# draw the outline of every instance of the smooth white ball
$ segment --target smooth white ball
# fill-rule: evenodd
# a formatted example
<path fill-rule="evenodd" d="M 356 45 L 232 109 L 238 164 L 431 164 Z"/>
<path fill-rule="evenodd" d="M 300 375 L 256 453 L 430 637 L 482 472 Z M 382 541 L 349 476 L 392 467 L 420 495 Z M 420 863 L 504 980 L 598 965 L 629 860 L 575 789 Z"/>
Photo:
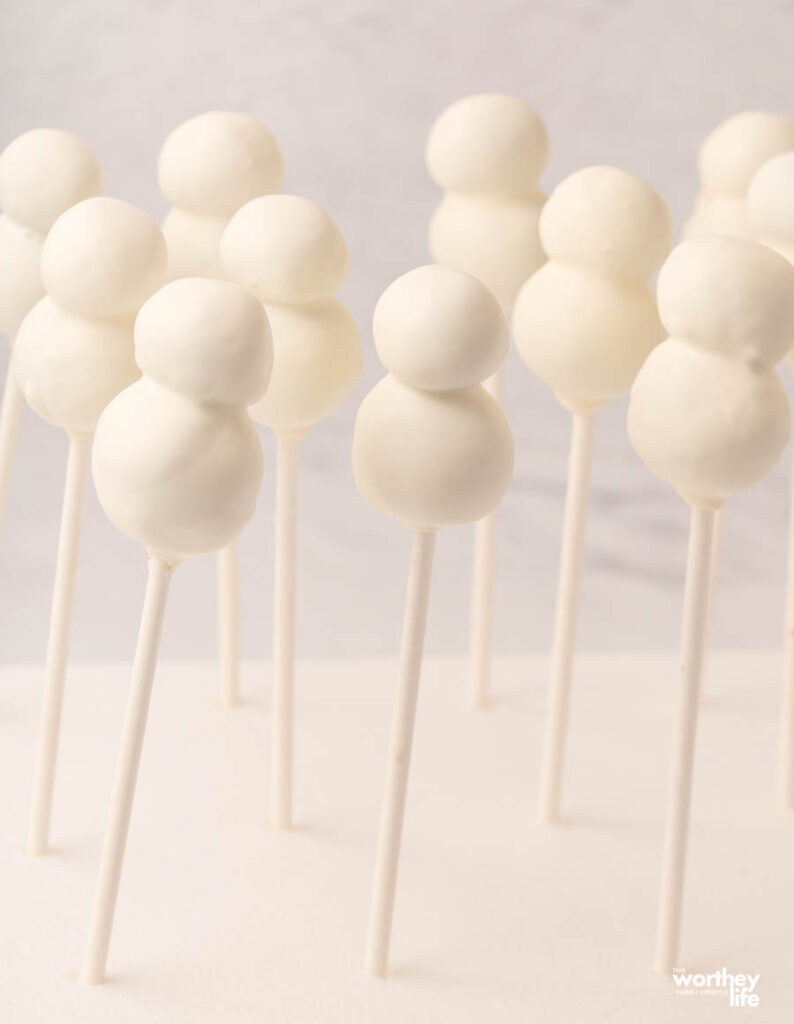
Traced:
<path fill-rule="evenodd" d="M 41 263 L 42 277 L 47 292 L 64 308 L 87 317 L 102 319 L 133 319 L 142 304 L 165 280 L 167 260 L 166 244 L 158 226 L 150 217 L 129 203 L 114 198 L 98 197 L 85 200 L 70 208 L 55 221 L 44 244 Z"/>
<path fill-rule="evenodd" d="M 272 136 L 256 119 L 241 113 L 214 111 L 193 117 L 173 130 L 162 146 L 158 166 L 158 177 L 161 190 L 172 205 L 197 213 L 229 217 L 245 203 L 255 197 L 279 190 L 283 180 L 283 164 L 280 152 Z"/>
<path fill-rule="evenodd" d="M 750 231 L 755 238 L 769 246 L 794 263 L 794 150 L 773 157 L 762 165 L 751 181 L 746 196 L 746 209 Z"/>
<path fill-rule="evenodd" d="M 444 110 L 432 127 L 426 149 L 427 166 L 431 177 L 445 191 L 477 192 L 517 198 L 536 196 L 539 177 L 546 165 L 548 157 L 548 143 L 545 125 L 535 111 L 524 101 L 515 97 L 496 94 L 480 94 L 462 98 Z"/>
<path fill-rule="evenodd" d="M 794 342 L 794 270 L 785 259 L 767 247 L 753 241 L 717 236 L 705 236 L 688 240 L 677 246 L 660 271 L 657 286 L 659 314 L 669 334 L 700 348 L 714 351 L 748 365 L 773 366 L 783 358 Z"/>
<path fill-rule="evenodd" d="M 276 431 L 301 433 L 334 411 L 347 397 L 358 379 L 362 368 L 362 348 L 356 324 L 347 309 L 333 297 L 304 305 L 287 305 L 273 304 L 266 307 L 273 335 L 273 367 L 270 383 L 264 397 L 249 409 L 254 420 Z"/>
<path fill-rule="evenodd" d="M 107 516 L 123 533 L 145 545 L 149 552 L 171 561 L 223 549 L 238 535 L 253 515 L 263 473 L 262 447 L 252 421 L 245 410 L 217 404 L 198 403 L 144 377 L 112 400 L 98 420 L 91 465 L 98 498 Z"/>
<path fill-rule="evenodd" d="M 168 284 L 157 292 L 142 306 L 135 323 L 135 354 L 137 363 L 144 374 L 168 388 L 198 401 L 243 406 L 255 401 L 263 394 L 270 378 L 273 358 L 270 326 L 262 304 L 249 292 L 237 284 L 206 278 L 184 278 Z"/>
<path fill-rule="evenodd" d="M 794 120 L 788 117 L 763 111 L 748 111 L 734 115 L 720 124 L 706 137 L 699 151 L 698 164 L 702 190 L 710 194 L 724 193 L 743 198 L 753 175 L 771 157 L 794 148 Z"/>
<path fill-rule="evenodd" d="M 513 468 L 513 444 L 509 425 L 498 403 L 481 386 L 449 392 L 426 392 L 409 387 L 393 376 L 386 376 L 365 398 L 356 417 L 353 446 L 353 464 L 356 483 L 361 494 L 375 509 L 416 528 L 430 529 L 480 520 L 498 505 L 510 484 Z"/>
<path fill-rule="evenodd" d="M 543 248 L 550 260 L 565 262 L 605 275 L 645 279 L 652 275 L 669 252 L 673 238 L 673 220 L 668 206 L 658 193 L 643 181 L 624 171 L 608 166 L 591 166 L 573 173 L 555 188 L 543 208 L 540 218 L 540 237 Z"/>
<path fill-rule="evenodd" d="M 373 333 L 379 358 L 387 369 L 405 383 L 417 388 L 439 391 L 468 387 L 484 380 L 496 371 L 506 356 L 509 344 L 508 325 L 496 299 L 479 280 L 459 270 L 439 265 L 427 265 L 415 269 L 401 276 L 384 291 L 376 306 L 373 319 Z"/>
<path fill-rule="evenodd" d="M 103 409 L 116 395 L 139 377 L 140 372 L 134 358 L 132 324 L 127 321 L 117 322 L 88 319 L 65 309 L 47 295 L 33 307 L 20 325 L 13 351 L 12 368 L 16 383 L 31 408 L 44 419 L 72 433 L 89 433 L 93 430 Z"/>
<path fill-rule="evenodd" d="M 349 260 L 347 245 L 336 224 L 320 206 L 305 197 L 290 195 L 260 196 L 246 204 L 232 217 L 222 237 L 220 247 L 221 260 L 228 276 L 249 288 L 264 303 L 306 303 L 329 297 L 341 286 L 348 274 Z"/>
<path fill-rule="evenodd" d="M 87 198 L 100 195 L 103 187 L 101 169 L 95 155 L 83 141 L 71 133 L 56 129 L 34 129 L 17 137 L 0 153 L 0 209 L 11 219 L 43 236 L 47 233 L 55 221 L 65 210 Z"/>

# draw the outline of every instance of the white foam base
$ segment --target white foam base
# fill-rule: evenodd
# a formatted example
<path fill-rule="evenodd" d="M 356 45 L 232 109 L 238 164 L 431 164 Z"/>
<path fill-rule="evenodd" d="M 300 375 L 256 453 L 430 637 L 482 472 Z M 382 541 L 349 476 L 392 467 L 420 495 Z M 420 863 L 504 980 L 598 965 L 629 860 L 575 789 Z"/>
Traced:
<path fill-rule="evenodd" d="M 535 799 L 546 670 L 542 658 L 498 664 L 495 708 L 479 714 L 466 709 L 463 663 L 430 661 L 423 676 L 392 948 L 393 975 L 386 983 L 362 976 L 369 893 L 394 680 L 393 666 L 382 662 L 304 664 L 298 672 L 296 830 L 280 835 L 267 829 L 269 730 L 266 669 L 246 667 L 244 707 L 229 712 L 214 707 L 214 666 L 163 665 L 157 675 L 106 984 L 92 989 L 77 983 L 128 681 L 126 668 L 74 668 L 68 681 L 51 855 L 38 861 L 23 856 L 41 673 L 6 667 L 0 680 L 0 767 L 3 825 L 0 852 L 0 1019 L 17 1024 L 175 1024 L 262 1024 L 597 1024 L 734 1020 L 725 996 L 678 997 L 673 983 L 650 973 L 676 669 L 673 656 L 582 656 L 574 693 L 565 826 L 541 827 L 535 823 Z M 751 653 L 714 656 L 699 739 L 681 965 L 699 971 L 761 972 L 753 1021 L 783 1022 L 794 1005 L 794 817 L 777 813 L 773 797 L 779 658 Z"/>

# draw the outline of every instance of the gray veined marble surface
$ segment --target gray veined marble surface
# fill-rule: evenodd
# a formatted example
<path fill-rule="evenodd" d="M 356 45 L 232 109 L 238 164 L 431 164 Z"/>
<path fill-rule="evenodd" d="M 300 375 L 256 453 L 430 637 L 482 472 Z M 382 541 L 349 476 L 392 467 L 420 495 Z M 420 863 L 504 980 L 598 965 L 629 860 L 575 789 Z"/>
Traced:
<path fill-rule="evenodd" d="M 424 231 L 438 195 L 424 171 L 423 146 L 431 120 L 448 102 L 471 91 L 517 92 L 535 104 L 548 122 L 552 150 L 545 187 L 586 163 L 611 162 L 644 177 L 666 196 L 680 225 L 696 192 L 694 157 L 701 137 L 719 120 L 743 108 L 762 107 L 791 113 L 790 57 L 794 34 L 794 5 L 786 0 L 670 0 L 663 4 L 634 0 L 410 0 L 378 2 L 152 0 L 122 5 L 100 0 L 33 0 L 0 8 L 0 142 L 29 128 L 48 124 L 73 129 L 95 148 L 105 168 L 107 193 L 131 200 L 159 217 L 166 211 L 154 181 L 158 147 L 172 126 L 206 108 L 242 109 L 262 118 L 283 146 L 287 190 L 312 196 L 332 213 L 350 242 L 353 270 L 341 295 L 357 317 L 366 350 L 364 378 L 346 406 L 309 434 L 302 449 L 298 649 L 302 657 L 388 654 L 397 646 L 410 536 L 407 530 L 371 512 L 354 490 L 350 465 L 351 429 L 357 403 L 380 374 L 368 326 L 378 293 L 398 274 L 427 260 Z M 599 417 L 580 634 L 582 648 L 667 648 L 677 644 L 687 527 L 687 507 L 638 463 L 624 435 L 625 402 L 617 402 Z M 503 652 L 546 648 L 550 636 L 569 418 L 511 354 L 505 403 L 517 438 L 517 476 L 502 511 L 495 647 Z M 25 412 L 0 555 L 0 660 L 33 661 L 43 659 L 66 447 L 64 434 Z M 789 455 L 766 482 L 729 505 L 714 634 L 718 645 L 775 645 L 781 636 Z M 74 660 L 127 659 L 133 648 L 145 574 L 144 554 L 106 522 L 91 492 L 87 505 L 74 620 Z M 440 537 L 427 645 L 432 652 L 459 653 L 466 646 L 472 530 L 456 528 Z M 162 644 L 164 657 L 211 657 L 215 647 L 214 561 L 203 557 L 178 570 Z M 266 480 L 258 515 L 242 540 L 243 647 L 249 657 L 269 651 L 272 473 Z M 273 439 L 264 439 L 272 467 Z"/>

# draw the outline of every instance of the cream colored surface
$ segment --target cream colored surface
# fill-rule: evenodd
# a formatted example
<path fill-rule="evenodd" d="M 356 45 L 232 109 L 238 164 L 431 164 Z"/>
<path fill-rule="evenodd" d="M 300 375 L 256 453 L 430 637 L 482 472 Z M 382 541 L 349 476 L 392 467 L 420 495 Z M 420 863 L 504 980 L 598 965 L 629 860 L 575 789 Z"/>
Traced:
<path fill-rule="evenodd" d="M 562 404 L 574 411 L 597 407 L 627 391 L 646 356 L 664 335 L 648 279 L 663 260 L 672 243 L 672 217 L 663 199 L 651 187 L 623 170 L 598 165 L 577 171 L 556 187 L 541 213 L 540 238 L 550 260 L 525 283 L 517 299 L 513 320 L 516 347 L 524 362 L 552 388 Z"/>
<path fill-rule="evenodd" d="M 685 500 L 699 507 L 718 508 L 731 495 L 760 481 L 778 461 L 789 435 L 789 407 L 782 385 L 772 367 L 783 358 L 794 336 L 794 269 L 777 254 L 755 242 L 724 237 L 702 237 L 678 245 L 660 272 L 658 286 L 660 315 L 671 336 L 649 356 L 632 389 L 628 413 L 628 433 L 634 449 L 655 473 L 673 485 Z"/>
<path fill-rule="evenodd" d="M 136 345 L 141 344 L 143 377 L 120 394 L 107 408 L 98 422 L 93 454 L 93 474 L 99 500 L 111 521 L 123 532 L 145 545 L 151 553 L 172 562 L 197 554 L 218 550 L 236 537 L 253 514 L 263 472 L 261 444 L 244 406 L 265 390 L 270 363 L 270 332 L 262 306 L 240 287 L 231 283 L 196 278 L 172 282 L 150 299 L 136 322 Z"/>
<path fill-rule="evenodd" d="M 746 195 L 747 222 L 752 237 L 770 247 L 786 258 L 790 263 L 794 263 L 794 139 L 791 151 L 775 156 L 763 164 L 751 180 Z"/>
<path fill-rule="evenodd" d="M 503 496 L 512 477 L 513 447 L 509 426 L 497 402 L 479 385 L 430 390 L 412 386 L 403 375 L 433 383 L 437 389 L 442 381 L 471 380 L 471 373 L 485 361 L 497 360 L 505 345 L 506 323 L 488 291 L 479 281 L 461 271 L 439 266 L 418 267 L 393 283 L 379 300 L 373 324 L 377 349 L 391 372 L 365 397 L 357 415 L 353 444 L 353 465 L 358 489 L 374 508 L 420 530 L 475 521 L 490 512 Z M 445 366 L 429 368 L 423 345 L 434 331 L 439 351 L 444 353 Z M 477 343 L 467 324 L 478 323 L 482 332 Z M 397 344 L 400 329 L 403 337 L 402 351 Z M 456 277 L 458 283 L 453 291 L 449 285 Z"/>
<path fill-rule="evenodd" d="M 784 115 L 762 111 L 747 111 L 732 116 L 717 126 L 706 138 L 699 151 L 698 162 L 701 189 L 692 214 L 684 226 L 683 238 L 717 234 L 748 238 L 756 237 L 747 217 L 745 203 L 746 191 L 754 175 L 767 160 L 776 155 L 794 148 L 794 120 Z"/>

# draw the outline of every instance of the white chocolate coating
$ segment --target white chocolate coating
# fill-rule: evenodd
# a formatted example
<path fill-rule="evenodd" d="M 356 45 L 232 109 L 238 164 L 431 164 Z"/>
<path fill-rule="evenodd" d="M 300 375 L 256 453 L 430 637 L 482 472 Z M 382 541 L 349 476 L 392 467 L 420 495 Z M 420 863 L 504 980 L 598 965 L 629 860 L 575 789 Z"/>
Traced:
<path fill-rule="evenodd" d="M 249 409 L 254 420 L 277 431 L 301 433 L 337 408 L 351 391 L 362 369 L 361 343 L 353 318 L 331 294 L 345 280 L 349 265 L 347 246 L 336 224 L 315 202 L 296 195 L 262 196 L 246 204 L 234 215 L 222 237 L 220 251 L 225 275 L 248 288 L 264 304 L 272 327 L 274 356 L 272 377 L 264 398 Z"/>
<path fill-rule="evenodd" d="M 189 278 L 166 285 L 142 309 L 135 326 L 136 354 L 145 375 L 115 398 L 99 418 L 93 452 L 93 474 L 99 500 L 111 521 L 124 533 L 145 545 L 150 552 L 172 562 L 225 547 L 238 535 L 253 514 L 263 472 L 262 447 L 244 404 L 259 397 L 267 385 L 271 342 L 268 320 L 260 303 L 244 289 L 229 282 Z"/>
<path fill-rule="evenodd" d="M 168 280 L 194 276 L 223 277 L 218 251 L 221 237 L 232 215 L 245 203 L 260 195 L 277 191 L 281 186 L 284 174 L 281 154 L 271 134 L 254 118 L 240 113 L 215 111 L 199 115 L 183 123 L 170 133 L 161 150 L 158 167 L 158 178 L 162 192 L 173 205 L 166 217 L 162 228 L 168 247 L 169 261 Z"/>
<path fill-rule="evenodd" d="M 784 356 L 794 338 L 794 269 L 783 258 L 759 243 L 722 236 L 708 236 L 684 242 L 673 251 L 660 272 L 658 286 L 660 315 L 671 337 L 650 354 L 632 388 L 628 414 L 628 431 L 632 445 L 651 470 L 674 486 L 686 501 L 700 507 L 718 509 L 730 495 L 750 487 L 764 477 L 778 461 L 789 435 L 789 407 L 782 385 L 772 367 Z"/>
<path fill-rule="evenodd" d="M 38 302 L 20 325 L 14 348 L 12 368 L 16 382 L 31 407 L 46 420 L 74 433 L 91 433 L 102 410 L 110 400 L 140 375 L 133 354 L 133 320 L 139 306 L 164 279 L 166 263 L 165 243 L 156 224 L 146 214 L 125 202 L 98 196 L 75 205 L 58 218 L 47 237 L 42 251 L 42 275 L 49 294 Z"/>
<path fill-rule="evenodd" d="M 794 149 L 794 119 L 762 111 L 748 111 L 732 116 L 720 124 L 707 137 L 699 150 L 698 163 L 701 187 L 693 212 L 682 233 L 684 238 L 718 234 L 744 238 L 755 237 L 748 222 L 745 201 L 746 191 L 754 175 L 765 162 L 775 155 Z"/>
<path fill-rule="evenodd" d="M 466 97 L 452 104 L 437 119 L 430 132 L 426 152 L 427 167 L 431 177 L 445 193 L 429 224 L 429 250 L 436 262 L 463 270 L 479 279 L 492 291 L 506 313 L 510 312 L 521 285 L 545 260 L 538 235 L 538 219 L 545 197 L 539 188 L 539 178 L 548 160 L 548 145 L 545 125 L 533 109 L 519 97 L 485 94 Z"/>
<path fill-rule="evenodd" d="M 751 180 L 746 196 L 746 207 L 749 229 L 754 237 L 787 258 L 790 263 L 794 263 L 794 150 L 773 157 L 764 163 Z"/>
<path fill-rule="evenodd" d="M 13 336 L 27 313 L 45 293 L 40 270 L 41 253 L 44 237 L 60 214 L 79 201 L 102 193 L 102 175 L 97 159 L 81 139 L 67 132 L 54 129 L 34 129 L 14 139 L 0 155 L 0 313 L 0 329 Z"/>
<path fill-rule="evenodd" d="M 442 526 L 477 521 L 493 510 L 507 491 L 513 472 L 513 444 L 509 425 L 498 403 L 477 383 L 440 389 L 440 381 L 471 380 L 473 368 L 480 365 L 485 376 L 495 369 L 506 348 L 507 324 L 493 297 L 477 279 L 458 270 L 435 265 L 416 269 L 398 279 L 380 297 L 373 325 L 376 345 L 391 372 L 364 398 L 356 419 L 353 448 L 354 473 L 359 491 L 374 508 L 420 530 L 433 530 Z M 427 359 L 420 340 L 434 338 L 441 354 L 437 365 Z M 431 379 L 434 387 L 426 389 L 414 386 L 408 381 Z M 399 351 L 400 331 L 405 339 L 405 351 Z M 467 314 L 472 316 L 478 331 L 468 321 Z M 451 278 L 457 278 L 457 287 L 450 287 Z"/>
<path fill-rule="evenodd" d="M 553 389 L 559 401 L 573 411 L 595 408 L 628 391 L 647 355 L 664 336 L 649 279 L 672 245 L 672 219 L 665 201 L 648 185 L 622 170 L 597 165 L 573 173 L 554 190 L 540 215 L 540 240 L 550 260 L 530 277 L 518 294 L 513 319 L 516 346 L 524 362 Z"/>

